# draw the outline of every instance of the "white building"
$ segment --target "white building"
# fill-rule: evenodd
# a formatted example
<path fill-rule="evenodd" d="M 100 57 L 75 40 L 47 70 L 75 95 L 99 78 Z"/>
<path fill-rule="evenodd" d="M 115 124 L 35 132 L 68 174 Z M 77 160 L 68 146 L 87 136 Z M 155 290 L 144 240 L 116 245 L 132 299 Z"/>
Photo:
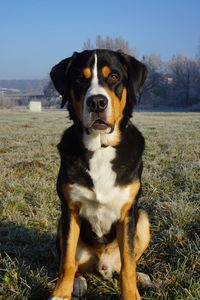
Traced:
<path fill-rule="evenodd" d="M 31 100 L 29 104 L 29 110 L 32 112 L 41 112 L 42 110 L 42 108 L 41 101 L 39 101 Z"/>

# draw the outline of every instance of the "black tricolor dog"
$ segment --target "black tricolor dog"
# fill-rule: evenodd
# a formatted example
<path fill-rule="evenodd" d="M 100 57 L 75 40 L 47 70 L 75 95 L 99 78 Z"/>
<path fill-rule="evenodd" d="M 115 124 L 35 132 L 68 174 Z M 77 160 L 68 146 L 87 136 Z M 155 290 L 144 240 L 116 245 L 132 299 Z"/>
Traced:
<path fill-rule="evenodd" d="M 130 300 L 141 299 L 136 285 L 136 263 L 148 245 L 150 238 L 148 217 L 144 210 L 138 209 L 137 204 L 141 189 L 142 155 L 144 148 L 144 137 L 130 121 L 133 108 L 136 103 L 136 94 L 145 81 L 147 72 L 145 66 L 134 58 L 119 52 L 98 49 L 75 54 L 71 57 L 63 60 L 54 67 L 50 74 L 55 87 L 62 96 L 62 107 L 67 103 L 70 116 L 74 122 L 72 126 L 66 130 L 58 146 L 61 159 L 61 164 L 57 184 L 57 189 L 61 202 L 62 213 L 58 229 L 58 242 L 60 250 L 60 265 L 59 278 L 50 299 L 71 299 L 72 290 L 75 295 L 83 295 L 87 289 L 87 283 L 81 273 L 94 271 L 96 267 L 104 277 L 110 277 L 115 271 L 120 273 L 122 299 Z"/>

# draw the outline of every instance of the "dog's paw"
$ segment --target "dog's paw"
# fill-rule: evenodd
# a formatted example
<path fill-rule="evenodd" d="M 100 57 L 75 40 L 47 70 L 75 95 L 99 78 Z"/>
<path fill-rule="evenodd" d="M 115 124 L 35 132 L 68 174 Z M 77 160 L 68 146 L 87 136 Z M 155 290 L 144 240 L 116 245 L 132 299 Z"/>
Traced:
<path fill-rule="evenodd" d="M 137 279 L 138 285 L 142 287 L 143 288 L 149 288 L 153 286 L 153 284 L 149 276 L 149 275 L 139 272 L 137 272 Z"/>
<path fill-rule="evenodd" d="M 87 289 L 87 284 L 86 279 L 82 276 L 80 276 L 74 279 L 73 295 L 76 296 L 82 296 L 86 293 Z"/>

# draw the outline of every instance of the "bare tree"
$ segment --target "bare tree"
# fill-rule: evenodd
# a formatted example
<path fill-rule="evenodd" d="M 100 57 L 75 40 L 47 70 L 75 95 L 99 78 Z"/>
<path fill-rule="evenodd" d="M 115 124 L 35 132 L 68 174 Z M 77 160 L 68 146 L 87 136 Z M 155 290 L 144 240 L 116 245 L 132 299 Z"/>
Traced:
<path fill-rule="evenodd" d="M 96 38 L 96 47 L 100 49 L 105 49 L 106 48 L 104 40 L 101 36 L 100 33 Z"/>
<path fill-rule="evenodd" d="M 184 54 L 178 54 L 173 56 L 170 62 L 169 61 L 168 69 L 171 74 L 172 78 L 172 87 L 175 98 L 176 96 L 180 101 L 184 101 L 184 106 L 189 106 L 199 98 L 198 92 L 199 94 L 200 78 L 200 63 L 195 60 L 191 58 L 187 58 Z"/>
<path fill-rule="evenodd" d="M 43 91 L 44 95 L 44 97 L 47 101 L 47 103 L 45 103 L 46 106 L 48 102 L 48 106 L 51 106 L 60 107 L 61 99 L 59 94 L 56 90 L 54 86 L 52 81 L 50 79 L 46 84 L 46 86 L 45 86 Z"/>
<path fill-rule="evenodd" d="M 137 50 L 136 48 L 132 49 L 130 46 L 128 41 L 124 40 L 124 38 L 120 37 L 113 38 L 109 36 L 108 36 L 104 38 L 99 34 L 96 38 L 96 48 L 102 49 L 106 49 L 115 51 L 120 50 L 125 53 L 133 56 L 137 56 Z M 92 45 L 91 41 L 89 38 L 85 43 L 84 41 L 83 50 L 89 49 L 88 50 L 95 48 Z"/>
<path fill-rule="evenodd" d="M 199 36 L 197 49 L 196 57 L 199 63 L 200 63 L 200 33 Z"/>
<path fill-rule="evenodd" d="M 87 50 L 85 49 L 89 50 L 92 50 L 94 48 L 91 42 L 91 40 L 89 37 L 86 42 L 84 42 L 83 46 L 83 50 Z"/>
<path fill-rule="evenodd" d="M 142 61 L 146 66 L 148 70 L 148 74 L 147 79 L 143 87 L 140 91 L 138 97 L 138 102 L 141 103 L 141 102 L 145 103 L 145 100 L 148 99 L 148 104 L 155 104 L 155 99 L 159 99 L 163 97 L 164 90 L 165 78 L 163 71 L 164 67 L 162 66 L 164 65 L 161 59 L 160 55 L 155 54 L 152 54 L 144 56 Z"/>

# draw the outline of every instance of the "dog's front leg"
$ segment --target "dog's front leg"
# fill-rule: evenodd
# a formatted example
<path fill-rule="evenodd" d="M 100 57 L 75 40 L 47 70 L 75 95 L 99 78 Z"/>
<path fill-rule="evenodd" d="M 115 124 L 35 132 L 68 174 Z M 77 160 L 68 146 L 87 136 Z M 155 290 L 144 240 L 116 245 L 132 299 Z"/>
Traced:
<path fill-rule="evenodd" d="M 117 227 L 117 238 L 119 246 L 121 259 L 121 269 L 120 278 L 122 298 L 124 300 L 141 300 L 137 287 L 136 276 L 136 265 L 137 261 L 148 246 L 150 239 L 150 233 L 148 216 L 144 210 L 140 209 L 135 213 L 133 205 L 132 208 L 126 210 L 122 219 L 118 222 Z"/>
<path fill-rule="evenodd" d="M 77 267 L 75 259 L 76 250 L 79 236 L 80 232 L 80 222 L 77 213 L 75 209 L 70 210 L 69 228 L 67 231 L 64 217 L 62 212 L 59 237 L 60 235 L 60 243 L 61 253 L 60 264 L 59 277 L 58 281 L 50 299 L 52 300 L 63 299 L 67 299 L 67 300 L 71 299 L 71 294 L 73 290 L 73 286 L 75 274 Z"/>
<path fill-rule="evenodd" d="M 123 220 L 118 222 L 116 229 L 117 229 L 117 238 L 120 250 L 121 264 L 120 280 L 122 299 L 125 300 L 139 300 L 141 299 L 138 292 L 137 288 L 136 279 L 136 261 L 132 252 L 130 248 L 129 242 L 128 239 L 128 229 L 129 217 L 127 214 Z"/>

